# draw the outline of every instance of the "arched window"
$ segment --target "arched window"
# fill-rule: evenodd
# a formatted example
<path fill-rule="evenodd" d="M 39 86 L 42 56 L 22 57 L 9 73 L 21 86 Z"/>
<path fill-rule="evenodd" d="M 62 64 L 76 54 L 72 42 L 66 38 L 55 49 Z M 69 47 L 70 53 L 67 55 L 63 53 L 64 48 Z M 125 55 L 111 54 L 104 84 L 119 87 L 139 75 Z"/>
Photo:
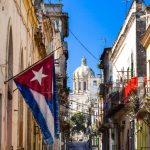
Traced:
<path fill-rule="evenodd" d="M 12 114 L 13 110 L 12 109 L 13 104 L 12 102 L 13 96 L 12 92 L 13 94 L 13 81 L 11 81 L 13 80 L 9 81 L 7 85 L 8 87 L 7 86 L 8 90 L 7 97 L 8 98 L 7 101 L 7 137 L 9 137 L 7 142 L 7 146 L 9 147 L 11 146 L 12 136 L 12 120 L 9 118 L 12 118 Z M 13 41 L 12 28 L 10 27 L 8 40 L 7 51 L 7 77 L 8 79 L 12 77 L 13 75 Z"/>
<path fill-rule="evenodd" d="M 20 93 L 19 96 L 19 101 L 18 106 L 19 104 L 18 108 L 19 106 L 18 117 L 18 131 L 19 139 L 18 143 L 19 147 L 23 147 L 23 135 L 22 137 L 23 133 L 23 113 L 24 109 L 23 104 L 23 99 Z M 23 49 L 21 49 L 20 60 L 20 73 L 24 68 L 24 62 L 23 59 L 24 61 L 23 54 Z"/>
<path fill-rule="evenodd" d="M 86 82 L 83 82 L 83 86 L 85 88 L 83 88 L 85 92 L 86 88 Z"/>

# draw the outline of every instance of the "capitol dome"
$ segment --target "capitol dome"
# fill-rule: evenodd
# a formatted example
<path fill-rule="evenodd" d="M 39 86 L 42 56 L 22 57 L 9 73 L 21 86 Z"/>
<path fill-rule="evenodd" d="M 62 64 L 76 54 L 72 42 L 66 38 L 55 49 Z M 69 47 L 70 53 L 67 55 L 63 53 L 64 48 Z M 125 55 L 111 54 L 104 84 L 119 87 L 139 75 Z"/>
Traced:
<path fill-rule="evenodd" d="M 91 77 L 95 77 L 95 75 L 92 69 L 88 66 L 86 62 L 86 58 L 84 56 L 81 61 L 81 66 L 79 67 L 75 70 L 73 76 L 74 74 L 74 78 L 78 78 Z"/>

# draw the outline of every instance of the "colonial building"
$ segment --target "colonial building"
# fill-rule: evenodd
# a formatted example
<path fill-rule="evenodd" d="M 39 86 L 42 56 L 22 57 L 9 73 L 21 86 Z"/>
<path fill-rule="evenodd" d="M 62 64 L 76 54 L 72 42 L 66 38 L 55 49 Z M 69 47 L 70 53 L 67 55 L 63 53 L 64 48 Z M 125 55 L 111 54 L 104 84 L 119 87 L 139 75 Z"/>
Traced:
<path fill-rule="evenodd" d="M 101 78 L 97 77 L 95 77 L 95 75 L 92 69 L 87 65 L 86 59 L 84 56 L 81 61 L 81 65 L 74 71 L 73 76 L 73 91 L 69 96 L 69 105 L 70 111 L 69 109 L 70 118 L 74 113 L 79 112 L 83 113 L 88 119 L 89 117 L 91 122 L 90 126 L 87 126 L 87 128 L 90 128 L 91 132 L 90 134 L 92 134 L 92 129 L 93 131 L 95 127 L 96 129 L 96 124 L 99 118 L 100 108 L 98 93 L 99 85 L 101 81 Z M 81 133 L 82 134 L 77 134 L 74 136 L 75 140 L 88 140 L 89 137 Z"/>
<path fill-rule="evenodd" d="M 145 84 L 144 79 L 146 76 L 146 53 L 143 47 L 140 42 L 140 40 L 145 30 L 146 26 L 146 21 L 143 17 L 145 14 L 144 10 L 145 6 L 143 1 L 133 1 L 127 16 L 123 25 L 110 51 L 105 49 L 102 55 L 101 64 L 104 74 L 104 78 L 107 80 L 104 80 L 103 88 L 99 88 L 104 90 L 100 93 L 102 93 L 104 100 L 104 116 L 103 123 L 100 129 L 103 134 L 103 145 L 104 149 L 111 150 L 116 149 L 114 150 L 126 149 L 124 150 L 140 149 L 147 146 L 140 143 L 141 140 L 139 134 L 141 130 L 139 130 L 139 124 L 141 123 L 138 119 L 138 113 L 141 108 L 141 102 L 143 99 L 143 89 Z M 143 126 L 143 131 L 145 134 L 145 127 Z M 108 82 L 111 76 L 110 85 Z M 105 64 L 109 64 L 108 66 Z"/>
<path fill-rule="evenodd" d="M 5 81 L 17 74 L 35 62 L 33 61 L 39 60 L 41 57 L 35 44 L 34 39 L 34 32 L 38 26 L 38 21 L 31 1 L 26 0 L 20 1 L 15 0 L 11 1 L 7 0 L 6 1 L 2 0 L 0 3 L 0 20 L 4 20 L 0 24 L 0 29 L 1 33 L 0 38 L 0 46 L 1 56 L 0 60 L 1 68 L 0 79 L 1 85 L 0 83 L 1 95 L 1 110 L 0 114 L 1 118 L 0 125 L 1 134 L 0 145 L 2 150 L 15 149 L 22 149 L 20 148 L 28 149 L 32 149 L 33 145 L 33 140 L 32 136 L 34 135 L 34 127 L 32 123 L 33 119 L 29 110 L 12 80 L 4 84 L 4 80 Z"/>
<path fill-rule="evenodd" d="M 14 0 L 0 0 L 0 20 L 4 20 L 0 22 L 0 49 L 1 53 L 0 58 L 0 120 L 0 149 L 3 150 L 16 149 L 32 150 L 34 149 L 39 150 L 48 148 L 44 143 L 41 135 L 40 130 L 29 109 L 16 87 L 12 79 L 4 84 L 4 81 L 6 81 L 27 68 L 39 60 L 47 56 L 50 52 L 54 52 L 55 58 L 56 68 L 57 74 L 62 77 L 59 80 L 62 84 L 63 89 L 66 85 L 66 72 L 67 52 L 67 47 L 65 42 L 63 42 L 64 38 L 68 36 L 67 29 L 67 21 L 61 16 L 62 21 L 60 26 L 61 30 L 57 30 L 54 24 L 54 20 L 58 18 L 54 10 L 50 10 L 54 13 L 53 19 L 47 14 L 51 13 L 45 9 L 42 0 L 20 0 L 22 1 Z M 57 144 L 50 148 L 55 147 L 55 149 L 59 149 L 61 141 L 56 140 Z M 59 15 L 63 14 L 62 10 L 61 8 Z M 54 3 L 51 7 L 55 7 Z M 67 99 L 65 96 L 65 100 Z"/>
<path fill-rule="evenodd" d="M 146 51 L 146 55 L 147 71 L 147 80 L 146 85 L 144 91 L 144 97 L 142 102 L 141 103 L 141 107 L 140 112 L 139 110 L 137 117 L 138 115 L 138 128 L 141 132 L 138 133 L 138 142 L 139 147 L 145 147 L 149 148 L 150 146 L 149 139 L 150 141 L 150 114 L 149 116 L 150 108 L 150 75 L 150 33 L 150 7 L 146 7 L 145 10 L 145 16 L 144 14 L 143 19 L 146 19 L 146 30 L 141 39 L 141 42 L 144 47 Z"/>
<path fill-rule="evenodd" d="M 102 117 L 100 121 L 101 121 L 100 124 L 100 131 L 102 134 L 102 148 L 107 150 L 108 148 L 109 150 L 109 130 L 107 122 L 107 108 L 109 107 L 108 105 L 108 101 L 109 93 L 111 92 L 112 88 L 112 64 L 110 59 L 111 57 L 111 48 L 105 48 L 100 58 L 100 62 L 101 60 L 99 67 L 100 68 L 102 73 L 102 77 L 103 79 L 101 84 L 100 85 L 99 93 L 101 100 L 102 105 L 101 109 L 102 113 L 101 112 Z"/>

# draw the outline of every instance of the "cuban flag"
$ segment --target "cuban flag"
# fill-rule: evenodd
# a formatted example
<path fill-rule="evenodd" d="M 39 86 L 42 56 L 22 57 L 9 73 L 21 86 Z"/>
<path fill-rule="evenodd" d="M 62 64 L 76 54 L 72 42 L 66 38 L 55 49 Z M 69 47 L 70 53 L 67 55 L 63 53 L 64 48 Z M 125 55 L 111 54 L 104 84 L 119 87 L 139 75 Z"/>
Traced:
<path fill-rule="evenodd" d="M 33 115 L 37 122 L 41 130 L 43 136 L 44 142 L 45 140 L 47 144 L 53 144 L 54 142 L 55 137 L 59 135 L 59 131 L 58 104 L 56 87 L 55 72 L 54 61 L 54 57 L 55 56 L 51 55 L 39 63 L 34 66 L 15 78 L 14 80 L 25 101 L 31 110 L 33 114 Z"/>

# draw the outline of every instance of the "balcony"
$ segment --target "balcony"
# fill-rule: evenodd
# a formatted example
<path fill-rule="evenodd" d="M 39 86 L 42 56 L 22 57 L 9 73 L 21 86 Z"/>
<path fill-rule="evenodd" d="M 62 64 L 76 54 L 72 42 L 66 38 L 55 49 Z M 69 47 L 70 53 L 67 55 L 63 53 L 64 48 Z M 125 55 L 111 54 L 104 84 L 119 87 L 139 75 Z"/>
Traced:
<path fill-rule="evenodd" d="M 34 36 L 35 42 L 37 46 L 39 52 L 42 57 L 45 57 L 46 55 L 46 51 L 44 39 L 43 34 L 40 28 L 36 28 L 35 31 Z"/>
<path fill-rule="evenodd" d="M 60 18 L 61 22 L 62 22 L 61 26 L 63 34 L 63 37 L 68 37 L 69 33 L 68 28 L 68 13 L 64 12 L 63 11 L 62 9 L 63 5 L 61 4 L 44 4 L 45 8 L 45 12 L 46 11 L 48 16 L 52 19 L 54 19 L 55 17 L 55 21 L 57 17 L 57 20 L 59 23 L 58 19 L 59 20 L 58 18 Z"/>
<path fill-rule="evenodd" d="M 109 94 L 109 96 L 104 105 L 104 109 L 106 117 L 107 116 L 111 116 L 115 114 L 117 112 L 122 108 L 123 108 L 124 104 L 123 101 L 123 92 L 121 91 L 117 91 L 115 92 L 111 92 L 113 93 Z"/>
<path fill-rule="evenodd" d="M 150 87 L 142 87 L 144 88 L 140 89 L 140 91 L 142 94 L 142 98 L 140 100 L 140 105 L 139 110 L 137 114 L 137 118 L 139 119 L 143 119 L 143 117 L 147 115 L 147 111 L 149 114 L 150 110 Z"/>
<path fill-rule="evenodd" d="M 150 111 L 150 87 L 145 87 L 145 91 L 143 92 L 145 92 L 143 100 L 141 103 L 141 109 L 144 109 L 148 111 L 149 113 Z"/>
<path fill-rule="evenodd" d="M 133 77 L 129 80 L 128 81 L 124 88 L 124 102 L 125 104 L 129 102 L 129 99 L 128 99 L 131 93 L 132 92 L 136 90 L 137 90 L 138 86 L 138 77 Z"/>
<path fill-rule="evenodd" d="M 145 100 L 148 100 L 150 103 L 150 87 L 145 87 Z"/>

